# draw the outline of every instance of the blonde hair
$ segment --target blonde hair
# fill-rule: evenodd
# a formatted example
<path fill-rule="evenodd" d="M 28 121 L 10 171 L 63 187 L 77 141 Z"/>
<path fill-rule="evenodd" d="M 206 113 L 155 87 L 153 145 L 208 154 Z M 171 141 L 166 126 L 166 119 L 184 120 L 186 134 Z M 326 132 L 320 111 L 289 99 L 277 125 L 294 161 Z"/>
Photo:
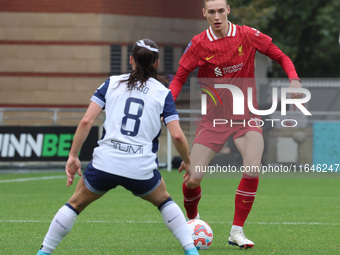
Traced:
<path fill-rule="evenodd" d="M 214 1 L 212 0 L 203 0 L 203 8 L 205 8 L 205 6 L 206 2 L 210 1 Z M 225 0 L 227 6 L 228 6 L 228 2 L 229 1 Z"/>

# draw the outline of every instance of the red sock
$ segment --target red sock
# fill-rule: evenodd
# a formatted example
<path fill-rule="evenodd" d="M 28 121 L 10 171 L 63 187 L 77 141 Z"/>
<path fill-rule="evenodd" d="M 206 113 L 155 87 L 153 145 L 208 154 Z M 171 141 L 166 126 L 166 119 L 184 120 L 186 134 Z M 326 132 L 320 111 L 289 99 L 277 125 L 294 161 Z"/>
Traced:
<path fill-rule="evenodd" d="M 201 188 L 200 186 L 196 187 L 198 188 L 190 189 L 183 183 L 182 189 L 183 189 L 184 202 L 184 206 L 186 210 L 188 218 L 191 219 L 195 218 L 197 215 L 198 211 L 197 207 L 201 197 Z"/>
<path fill-rule="evenodd" d="M 238 187 L 235 198 L 235 211 L 233 225 L 239 226 L 243 227 L 249 213 L 252 207 L 255 197 L 258 185 L 259 179 L 258 177 L 253 177 L 245 175 L 243 175 L 243 176 Z"/>

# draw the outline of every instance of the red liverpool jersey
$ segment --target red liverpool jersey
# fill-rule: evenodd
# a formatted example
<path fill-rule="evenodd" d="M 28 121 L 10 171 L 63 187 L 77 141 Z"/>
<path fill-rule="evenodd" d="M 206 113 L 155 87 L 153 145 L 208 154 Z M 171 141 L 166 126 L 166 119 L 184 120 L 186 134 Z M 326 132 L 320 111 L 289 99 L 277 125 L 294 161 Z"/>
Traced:
<path fill-rule="evenodd" d="M 257 30 L 249 27 L 236 25 L 229 22 L 229 29 L 227 37 L 218 39 L 210 27 L 200 34 L 195 36 L 189 44 L 180 61 L 180 65 L 191 72 L 199 66 L 198 74 L 198 78 L 214 78 L 212 83 L 216 83 L 221 77 L 221 83 L 229 82 L 227 83 L 238 87 L 242 90 L 244 97 L 244 115 L 233 115 L 233 98 L 229 89 L 220 89 L 216 88 L 216 92 L 218 93 L 222 103 L 219 107 L 208 97 L 207 114 L 206 118 L 243 119 L 255 116 L 249 112 L 247 101 L 248 101 L 247 91 L 248 87 L 252 87 L 253 101 L 253 106 L 258 109 L 256 97 L 255 68 L 254 64 L 256 51 L 265 53 L 272 40 L 269 36 L 263 34 Z M 200 83 L 201 88 L 209 90 L 207 86 L 213 88 L 213 84 L 206 84 L 210 82 Z"/>
<path fill-rule="evenodd" d="M 226 37 L 218 39 L 210 27 L 200 34 L 195 36 L 189 44 L 180 61 L 180 65 L 189 71 L 193 71 L 197 66 L 199 67 L 198 78 L 214 78 L 218 77 L 231 78 L 255 78 L 254 69 L 255 53 L 258 51 L 264 53 L 267 49 L 272 40 L 269 36 L 261 33 L 257 30 L 249 27 L 236 25 L 229 22 L 229 31 Z"/>

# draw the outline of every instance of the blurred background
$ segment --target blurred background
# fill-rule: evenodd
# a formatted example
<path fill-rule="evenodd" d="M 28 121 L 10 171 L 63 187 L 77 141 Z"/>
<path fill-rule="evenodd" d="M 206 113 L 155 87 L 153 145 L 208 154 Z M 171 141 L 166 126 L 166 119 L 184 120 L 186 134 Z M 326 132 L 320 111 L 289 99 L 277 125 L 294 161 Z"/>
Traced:
<path fill-rule="evenodd" d="M 208 26 L 202 15 L 202 1 L 194 0 L 146 0 L 142 1 L 124 0 L 33 0 L 0 0 L 0 169 L 58 166 L 65 164 L 75 129 L 86 108 L 93 93 L 109 76 L 131 71 L 128 60 L 134 42 L 143 38 L 150 38 L 160 46 L 160 63 L 159 72 L 171 80 L 176 72 L 181 55 L 193 36 L 205 30 Z M 264 163 L 286 164 L 339 163 L 340 149 L 340 91 L 340 0 L 289 0 L 281 1 L 259 0 L 230 0 L 230 21 L 236 24 L 254 27 L 273 38 L 273 42 L 292 59 L 304 87 L 311 91 L 312 99 L 306 106 L 312 113 L 313 117 L 302 116 L 298 109 L 290 109 L 285 119 L 293 118 L 298 120 L 299 126 L 292 128 L 264 127 L 266 145 Z M 288 86 L 288 79 L 280 66 L 259 53 L 256 58 L 256 74 L 260 106 L 267 110 L 270 103 L 272 87 Z M 190 83 L 188 79 L 176 103 L 185 132 L 190 137 L 194 135 L 190 131 Z M 168 145 L 167 133 L 164 127 L 160 141 L 159 159 L 163 167 L 177 166 L 178 162 L 174 148 Z M 92 151 L 101 135 L 103 115 L 96 123 L 80 157 L 85 164 L 90 160 Z M 231 141 L 217 158 L 240 164 L 240 158 Z M 271 118 L 282 118 L 278 112 Z"/>

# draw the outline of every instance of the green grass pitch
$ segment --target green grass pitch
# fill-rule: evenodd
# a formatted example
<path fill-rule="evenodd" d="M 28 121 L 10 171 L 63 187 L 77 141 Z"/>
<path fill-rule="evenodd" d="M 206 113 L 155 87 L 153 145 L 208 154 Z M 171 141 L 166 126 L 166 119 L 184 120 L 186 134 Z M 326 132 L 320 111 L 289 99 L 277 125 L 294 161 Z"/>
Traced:
<path fill-rule="evenodd" d="M 202 183 L 203 194 L 199 207 L 201 218 L 210 224 L 214 232 L 214 239 L 211 247 L 206 251 L 201 251 L 200 254 L 297 254 L 340 254 L 340 189 L 340 178 L 261 178 L 254 205 L 245 225 L 245 232 L 248 238 L 256 242 L 253 250 L 241 250 L 237 247 L 227 245 L 227 239 L 233 217 L 235 193 L 240 177 L 227 178 L 227 175 L 219 178 L 205 178 Z M 184 254 L 179 244 L 164 225 L 157 208 L 119 187 L 92 204 L 79 216 L 70 234 L 62 241 L 53 254 L 91 255 L 96 254 L 131 254 L 148 255 L 152 254 L 169 255 Z M 9 255 L 36 254 L 48 229 L 50 222 L 57 211 L 71 196 L 75 188 L 75 184 L 68 188 L 66 186 L 66 177 L 63 172 L 44 172 L 46 173 L 0 174 L 0 254 Z M 162 175 L 166 182 L 168 190 L 174 200 L 183 208 L 181 191 L 182 175 L 174 171 L 169 173 L 162 170 Z M 50 179 L 39 179 L 42 177 L 53 177 Z"/>

